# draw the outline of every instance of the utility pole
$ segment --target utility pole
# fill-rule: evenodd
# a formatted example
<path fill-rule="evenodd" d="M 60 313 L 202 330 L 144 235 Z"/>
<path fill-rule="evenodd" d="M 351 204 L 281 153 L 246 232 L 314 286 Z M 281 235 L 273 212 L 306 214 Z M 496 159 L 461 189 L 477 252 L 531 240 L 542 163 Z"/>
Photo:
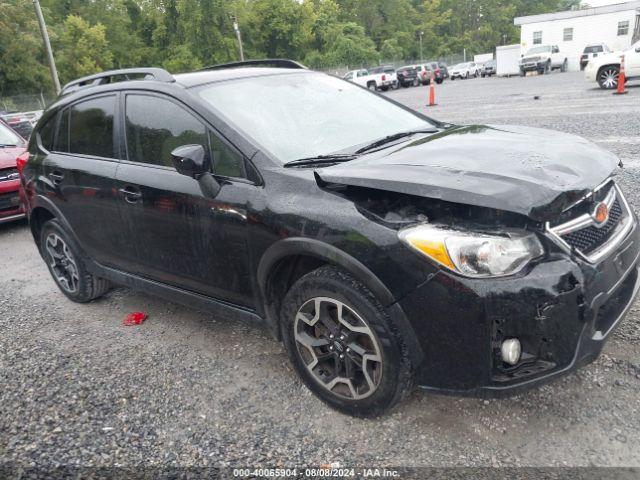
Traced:
<path fill-rule="evenodd" d="M 244 61 L 244 57 L 242 40 L 240 31 L 238 23 L 237 16 L 234 15 L 232 18 L 233 18 L 233 28 L 235 32 L 237 39 L 239 47 L 240 59 L 242 61 Z"/>
<path fill-rule="evenodd" d="M 41 8 L 38 0 L 33 0 L 35 10 L 46 51 L 50 70 L 56 94 L 60 93 L 61 89 L 57 71 L 45 23 Z"/>
<path fill-rule="evenodd" d="M 424 31 L 420 31 L 419 33 L 420 41 L 420 61 L 424 60 L 423 59 L 423 39 Z"/>

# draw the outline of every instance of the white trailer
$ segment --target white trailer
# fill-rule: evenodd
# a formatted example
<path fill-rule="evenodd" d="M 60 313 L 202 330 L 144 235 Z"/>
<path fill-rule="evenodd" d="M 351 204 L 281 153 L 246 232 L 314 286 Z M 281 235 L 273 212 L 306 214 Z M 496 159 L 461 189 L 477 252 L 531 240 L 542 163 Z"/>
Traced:
<path fill-rule="evenodd" d="M 520 74 L 519 63 L 521 56 L 521 47 L 518 43 L 514 45 L 498 46 L 496 50 L 497 76 L 503 76 L 518 75 Z"/>

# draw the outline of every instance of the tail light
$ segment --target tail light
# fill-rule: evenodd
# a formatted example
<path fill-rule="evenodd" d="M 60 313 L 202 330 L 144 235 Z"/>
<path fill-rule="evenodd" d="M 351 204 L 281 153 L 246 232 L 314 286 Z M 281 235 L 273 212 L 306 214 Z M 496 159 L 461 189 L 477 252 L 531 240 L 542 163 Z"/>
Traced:
<path fill-rule="evenodd" d="M 439 75 L 441 71 L 439 68 L 435 70 L 436 75 Z"/>
<path fill-rule="evenodd" d="M 386 80 L 386 76 L 384 73 L 381 78 L 382 78 L 382 81 L 385 81 Z"/>
<path fill-rule="evenodd" d="M 23 171 L 29 158 L 29 154 L 27 150 L 17 157 L 16 162 L 19 175 L 20 175 L 21 178 L 23 174 Z"/>

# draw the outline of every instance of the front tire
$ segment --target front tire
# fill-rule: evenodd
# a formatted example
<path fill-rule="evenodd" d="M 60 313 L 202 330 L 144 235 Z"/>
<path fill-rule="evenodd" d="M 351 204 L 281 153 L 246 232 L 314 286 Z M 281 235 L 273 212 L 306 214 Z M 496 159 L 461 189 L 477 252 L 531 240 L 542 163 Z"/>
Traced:
<path fill-rule="evenodd" d="M 619 75 L 620 70 L 618 66 L 612 65 L 603 68 L 598 72 L 597 81 L 601 89 L 616 89 L 618 85 Z"/>
<path fill-rule="evenodd" d="M 85 257 L 75 243 L 57 220 L 53 219 L 46 222 L 42 227 L 40 234 L 40 251 L 57 286 L 68 298 L 77 303 L 86 303 L 103 295 L 111 288 L 111 284 L 106 280 L 95 276 L 87 270 Z"/>
<path fill-rule="evenodd" d="M 344 271 L 334 266 L 324 266 L 300 278 L 291 288 L 285 297 L 280 318 L 284 344 L 293 366 L 307 387 L 318 397 L 333 408 L 347 414 L 362 417 L 375 417 L 387 411 L 410 392 L 412 381 L 411 366 L 405 341 L 395 324 L 371 291 L 363 284 Z"/>

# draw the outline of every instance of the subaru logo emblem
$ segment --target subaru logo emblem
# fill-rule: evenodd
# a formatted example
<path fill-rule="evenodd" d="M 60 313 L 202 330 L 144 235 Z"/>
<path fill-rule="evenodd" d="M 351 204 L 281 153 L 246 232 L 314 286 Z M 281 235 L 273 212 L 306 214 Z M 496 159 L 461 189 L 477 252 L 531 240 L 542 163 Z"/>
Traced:
<path fill-rule="evenodd" d="M 601 202 L 596 205 L 592 216 L 597 225 L 601 226 L 605 224 L 609 217 L 609 208 L 605 203 Z"/>

